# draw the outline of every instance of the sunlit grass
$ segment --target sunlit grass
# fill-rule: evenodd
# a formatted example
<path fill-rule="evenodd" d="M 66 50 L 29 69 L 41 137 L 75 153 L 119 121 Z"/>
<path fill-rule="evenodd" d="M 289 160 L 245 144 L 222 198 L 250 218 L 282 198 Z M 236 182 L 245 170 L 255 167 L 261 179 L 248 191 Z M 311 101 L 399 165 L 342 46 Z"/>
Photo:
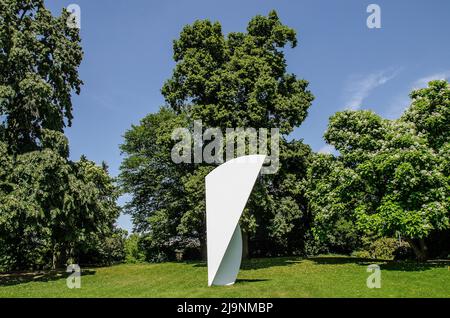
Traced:
<path fill-rule="evenodd" d="M 207 269 L 205 263 L 197 262 L 153 264 L 126 264 L 109 267 L 84 269 L 80 289 L 69 289 L 66 285 L 66 273 L 47 273 L 39 275 L 35 273 L 27 273 L 12 275 L 0 275 L 0 297 L 450 297 L 450 261 L 437 261 L 420 264 L 413 262 L 386 262 L 335 256 L 323 256 L 309 259 L 293 258 L 277 258 L 255 259 L 244 262 L 235 285 L 228 287 L 207 287 Z M 369 289 L 366 285 L 366 279 L 371 274 L 366 271 L 368 264 L 379 264 L 381 268 L 381 289 Z"/>

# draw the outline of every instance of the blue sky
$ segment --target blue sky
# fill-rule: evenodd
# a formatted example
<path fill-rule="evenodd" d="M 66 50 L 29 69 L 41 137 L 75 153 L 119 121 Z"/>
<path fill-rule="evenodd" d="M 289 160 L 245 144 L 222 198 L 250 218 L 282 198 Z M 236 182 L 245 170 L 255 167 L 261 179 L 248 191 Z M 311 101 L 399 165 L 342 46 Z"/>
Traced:
<path fill-rule="evenodd" d="M 221 22 L 224 33 L 245 30 L 248 21 L 257 14 L 266 14 L 274 8 L 283 22 L 297 31 L 299 44 L 296 48 L 285 50 L 289 71 L 310 82 L 310 89 L 316 97 L 305 122 L 291 136 L 301 138 L 316 151 L 330 151 L 322 139 L 330 115 L 342 109 L 370 109 L 387 118 L 396 118 L 408 104 L 408 93 L 415 87 L 423 87 L 430 79 L 450 77 L 450 0 L 415 1 L 405 0 L 388 1 L 374 0 L 370 1 L 354 0 L 326 1 L 322 0 L 294 1 L 231 0 L 226 1 L 198 0 L 187 1 L 179 0 L 152 1 L 144 0 L 46 0 L 47 5 L 56 14 L 73 2 L 81 7 L 81 35 L 85 56 L 79 73 L 85 84 L 80 95 L 74 97 L 74 123 L 66 132 L 70 141 L 72 159 L 78 159 L 82 154 L 99 163 L 104 160 L 109 164 L 111 174 L 116 177 L 122 158 L 118 147 L 125 131 L 147 114 L 156 111 L 164 102 L 160 90 L 164 81 L 170 77 L 174 63 L 172 59 L 172 40 L 177 37 L 183 26 L 199 19 L 208 19 Z M 367 6 L 376 2 L 381 8 L 381 29 L 370 29 L 366 26 Z M 118 223 L 121 227 L 131 230 L 130 216 L 121 216 Z"/>

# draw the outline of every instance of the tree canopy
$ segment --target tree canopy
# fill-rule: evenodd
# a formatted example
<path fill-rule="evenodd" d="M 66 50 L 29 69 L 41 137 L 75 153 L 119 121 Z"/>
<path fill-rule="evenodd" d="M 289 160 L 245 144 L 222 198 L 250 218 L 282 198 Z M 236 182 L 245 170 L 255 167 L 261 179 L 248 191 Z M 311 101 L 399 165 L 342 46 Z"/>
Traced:
<path fill-rule="evenodd" d="M 55 17 L 44 7 L 44 0 L 0 0 L 0 133 L 7 142 L 9 149 L 20 153 L 26 151 L 35 150 L 42 135 L 42 129 L 47 129 L 62 132 L 64 127 L 71 124 L 73 118 L 71 97 L 72 92 L 79 93 L 82 82 L 79 78 L 77 69 L 81 62 L 83 54 L 80 44 L 79 29 L 68 26 L 69 13 L 64 9 L 60 17 Z"/>
<path fill-rule="evenodd" d="M 121 180 L 125 191 L 131 193 L 132 199 L 126 208 L 133 218 L 135 229 L 145 234 L 149 244 L 166 256 L 184 244 L 190 247 L 193 243 L 205 247 L 205 216 L 204 177 L 215 167 L 206 163 L 174 164 L 169 156 L 174 143 L 170 143 L 172 129 L 179 127 L 192 128 L 193 120 L 201 120 L 204 127 L 220 129 L 224 133 L 227 128 L 279 128 L 282 134 L 288 134 L 304 120 L 314 97 L 307 89 L 308 82 L 286 72 L 286 62 L 283 51 L 286 45 L 297 46 L 296 31 L 282 24 L 274 10 L 266 16 L 256 16 L 248 23 L 247 32 L 232 32 L 225 36 L 218 22 L 213 23 L 208 20 L 199 20 L 183 28 L 178 39 L 173 44 L 175 67 L 171 78 L 166 81 L 161 90 L 167 105 L 156 114 L 150 114 L 125 134 L 125 141 L 121 148 L 126 155 L 121 168 Z M 295 184 L 305 176 L 307 158 L 311 150 L 300 141 L 288 141 L 283 136 L 280 141 L 280 176 L 266 176 L 259 178 L 240 223 L 244 232 L 244 250 L 249 235 L 253 235 L 254 251 L 263 254 L 272 253 L 277 243 L 285 249 L 296 250 L 295 244 L 287 243 L 298 239 L 292 230 L 300 223 L 305 205 L 302 186 Z"/>
<path fill-rule="evenodd" d="M 115 229 L 114 224 L 119 214 L 119 208 L 116 202 L 119 193 L 113 178 L 109 176 L 106 164 L 99 166 L 83 156 L 78 162 L 69 160 L 69 148 L 68 141 L 63 132 L 65 126 L 72 124 L 72 92 L 79 93 L 82 83 L 77 74 L 83 55 L 80 43 L 79 30 L 68 26 L 69 13 L 64 9 L 59 17 L 55 17 L 45 8 L 43 0 L 0 0 L 0 200 L 0 270 L 15 270 L 57 267 L 73 262 L 109 262 L 125 257 L 116 251 L 124 248 L 120 246 L 125 234 Z"/>
<path fill-rule="evenodd" d="M 176 64 L 172 77 L 163 85 L 162 92 L 168 104 L 178 113 L 186 109 L 194 119 L 201 119 L 207 127 L 232 128 L 230 127 L 279 128 L 282 134 L 288 134 L 304 120 L 314 97 L 307 89 L 308 82 L 286 72 L 286 61 L 282 50 L 288 43 L 294 48 L 297 44 L 296 31 L 282 24 L 274 10 L 266 16 L 256 16 L 248 23 L 247 32 L 232 32 L 225 37 L 222 33 L 221 25 L 217 22 L 213 23 L 208 20 L 200 20 L 184 27 L 178 39 L 174 41 L 173 50 Z"/>
<path fill-rule="evenodd" d="M 311 204 L 316 213 L 317 233 L 325 234 L 338 218 L 345 217 L 354 221 L 356 226 L 364 233 L 372 233 L 382 236 L 400 236 L 407 240 L 415 251 L 419 259 L 426 259 L 427 248 L 425 241 L 433 232 L 449 230 L 450 190 L 448 169 L 449 165 L 449 97 L 450 89 L 447 81 L 432 81 L 427 88 L 415 90 L 411 94 L 412 104 L 398 120 L 383 119 L 371 111 L 347 111 L 339 112 L 332 116 L 324 138 L 340 152 L 340 157 L 322 156 L 319 160 L 328 160 L 325 174 L 320 172 L 311 192 Z M 311 177 L 316 177 L 317 165 L 313 165 L 310 169 Z"/>

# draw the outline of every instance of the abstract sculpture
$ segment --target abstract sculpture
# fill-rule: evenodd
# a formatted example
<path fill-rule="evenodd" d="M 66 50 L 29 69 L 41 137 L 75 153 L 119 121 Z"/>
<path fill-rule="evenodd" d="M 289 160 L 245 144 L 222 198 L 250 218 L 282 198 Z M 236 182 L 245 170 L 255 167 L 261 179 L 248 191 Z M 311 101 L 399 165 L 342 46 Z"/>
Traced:
<path fill-rule="evenodd" d="M 238 223 L 240 218 L 265 159 L 266 155 L 250 155 L 231 160 L 218 167 L 208 174 L 205 179 L 206 195 L 207 250 L 208 272 L 208 285 L 232 285 L 235 281 L 240 267 L 242 255 L 242 245 L 241 230 Z"/>

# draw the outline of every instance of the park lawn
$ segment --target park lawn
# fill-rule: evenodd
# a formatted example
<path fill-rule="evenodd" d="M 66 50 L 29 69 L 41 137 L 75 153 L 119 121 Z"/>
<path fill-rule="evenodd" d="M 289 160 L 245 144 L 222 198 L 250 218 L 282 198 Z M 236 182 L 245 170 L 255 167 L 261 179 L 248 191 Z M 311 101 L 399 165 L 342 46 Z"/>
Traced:
<path fill-rule="evenodd" d="M 0 274 L 0 297 L 450 297 L 450 261 L 432 261 L 420 264 L 415 262 L 389 262 L 359 259 L 342 256 L 322 256 L 308 259 L 294 258 L 269 258 L 244 261 L 235 285 L 226 287 L 207 287 L 207 269 L 205 263 L 197 262 L 189 262 L 153 264 L 125 264 L 108 267 L 83 269 L 80 289 L 69 289 L 66 285 L 66 273 L 49 273 L 45 274 L 29 273 L 4 275 Z M 379 264 L 381 268 L 381 289 L 369 289 L 366 285 L 366 279 L 371 273 L 366 272 L 368 264 Z"/>

